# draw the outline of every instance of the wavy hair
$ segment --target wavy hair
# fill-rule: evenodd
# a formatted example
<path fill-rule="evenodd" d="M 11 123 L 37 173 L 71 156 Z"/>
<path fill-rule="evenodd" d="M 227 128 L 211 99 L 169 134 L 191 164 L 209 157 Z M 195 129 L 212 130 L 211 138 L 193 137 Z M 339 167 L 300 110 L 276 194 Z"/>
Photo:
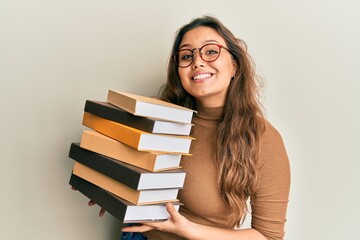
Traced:
<path fill-rule="evenodd" d="M 205 16 L 195 19 L 178 30 L 172 49 L 171 57 L 179 50 L 179 46 L 185 34 L 189 31 L 198 27 L 203 26 L 209 27 L 217 31 L 224 39 L 228 48 L 232 54 L 237 66 L 235 76 L 232 80 L 227 90 L 227 94 L 224 106 L 223 115 L 217 126 L 216 133 L 216 155 L 215 164 L 217 164 L 219 169 L 219 176 L 218 180 L 220 193 L 225 205 L 232 211 L 231 222 L 235 225 L 239 225 L 244 219 L 248 210 L 246 201 L 250 196 L 255 197 L 255 192 L 259 179 L 258 168 L 257 164 L 260 150 L 260 139 L 265 127 L 264 119 L 259 101 L 259 91 L 258 78 L 255 72 L 254 64 L 247 52 L 247 48 L 245 42 L 237 38 L 216 18 L 209 16 Z M 194 97 L 187 93 L 182 86 L 178 72 L 178 68 L 174 61 L 170 59 L 168 65 L 167 82 L 160 90 L 160 98 L 173 103 L 196 110 L 196 102 Z"/>

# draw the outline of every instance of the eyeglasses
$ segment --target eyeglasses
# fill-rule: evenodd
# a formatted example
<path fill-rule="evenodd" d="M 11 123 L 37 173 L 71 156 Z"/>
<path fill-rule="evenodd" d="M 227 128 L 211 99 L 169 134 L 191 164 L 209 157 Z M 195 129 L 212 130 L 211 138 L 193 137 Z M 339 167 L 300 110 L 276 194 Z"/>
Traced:
<path fill-rule="evenodd" d="M 219 44 L 209 43 L 210 44 L 206 44 L 199 48 L 189 49 L 183 49 L 179 51 L 174 55 L 173 54 L 173 59 L 177 66 L 183 68 L 185 68 L 189 66 L 194 62 L 195 56 L 195 50 L 198 49 L 200 54 L 201 59 L 205 61 L 206 62 L 213 62 L 219 58 L 221 51 L 222 48 L 226 49 L 231 54 L 230 50 L 227 48 Z"/>

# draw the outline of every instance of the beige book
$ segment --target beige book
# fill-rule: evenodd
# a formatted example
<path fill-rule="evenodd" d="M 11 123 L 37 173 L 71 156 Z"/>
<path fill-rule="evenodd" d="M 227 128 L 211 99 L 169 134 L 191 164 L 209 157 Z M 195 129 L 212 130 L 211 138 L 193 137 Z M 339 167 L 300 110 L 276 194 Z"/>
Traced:
<path fill-rule="evenodd" d="M 190 124 L 195 111 L 181 106 L 177 105 L 158 99 L 139 95 L 117 91 L 110 90 L 108 91 L 107 102 L 108 102 L 122 109 L 135 115 L 140 116 L 168 121 L 178 122 Z"/>
<path fill-rule="evenodd" d="M 153 172 L 181 168 L 180 163 L 181 158 L 182 154 L 176 154 L 153 152 L 149 152 L 139 151 L 122 143 L 104 135 L 95 131 L 91 130 L 83 130 L 80 146 L 86 149 L 106 156 L 125 163 Z"/>
<path fill-rule="evenodd" d="M 88 181 L 121 198 L 127 201 L 136 205 L 142 205 L 178 201 L 177 198 L 179 188 L 161 189 L 145 190 L 139 191 L 131 188 L 87 166 L 75 161 L 73 170 L 73 174 L 74 174 Z"/>

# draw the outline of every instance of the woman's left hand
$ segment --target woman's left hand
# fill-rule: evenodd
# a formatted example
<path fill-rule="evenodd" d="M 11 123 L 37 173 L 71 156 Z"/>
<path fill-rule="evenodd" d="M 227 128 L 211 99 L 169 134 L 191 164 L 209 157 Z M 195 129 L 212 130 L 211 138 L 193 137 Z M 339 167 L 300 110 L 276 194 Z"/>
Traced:
<path fill-rule="evenodd" d="M 172 203 L 167 203 L 166 208 L 170 216 L 166 221 L 162 222 L 148 222 L 141 224 L 143 225 L 135 226 L 130 226 L 122 228 L 123 233 L 124 232 L 144 232 L 152 230 L 156 230 L 173 233 L 179 236 L 186 237 L 191 231 L 192 222 L 191 222 L 181 215 L 175 208 Z"/>
<path fill-rule="evenodd" d="M 195 223 L 190 221 L 180 214 L 174 207 L 172 203 L 167 203 L 166 208 L 170 216 L 166 221 L 160 222 L 148 222 L 138 226 L 130 226 L 122 228 L 122 232 L 144 232 L 152 230 L 157 230 L 171 233 L 186 239 L 243 239 L 262 240 L 266 240 L 265 236 L 256 230 L 251 228 L 245 229 L 229 229 L 212 227 Z"/>

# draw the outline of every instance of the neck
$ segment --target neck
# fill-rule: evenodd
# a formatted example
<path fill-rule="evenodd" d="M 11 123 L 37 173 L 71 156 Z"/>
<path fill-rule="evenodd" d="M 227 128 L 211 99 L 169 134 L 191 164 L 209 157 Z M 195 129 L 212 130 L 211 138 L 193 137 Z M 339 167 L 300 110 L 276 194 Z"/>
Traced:
<path fill-rule="evenodd" d="M 225 102 L 225 99 L 224 101 L 218 100 L 202 99 L 196 99 L 196 104 L 201 107 L 204 108 L 210 108 L 223 107 Z"/>

